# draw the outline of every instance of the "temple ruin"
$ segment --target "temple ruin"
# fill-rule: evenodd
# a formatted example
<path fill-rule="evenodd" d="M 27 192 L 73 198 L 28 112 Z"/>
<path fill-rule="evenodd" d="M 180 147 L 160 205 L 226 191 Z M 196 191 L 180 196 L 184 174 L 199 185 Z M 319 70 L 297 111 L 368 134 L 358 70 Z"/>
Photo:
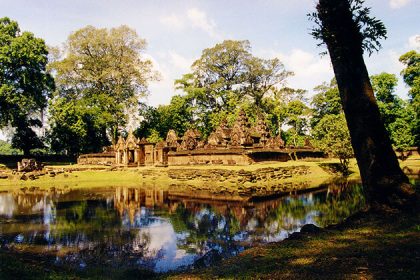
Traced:
<path fill-rule="evenodd" d="M 114 146 L 113 157 L 106 157 L 107 163 L 126 166 L 156 166 L 189 165 L 248 165 L 256 162 L 269 161 L 285 161 L 298 158 L 312 158 L 323 157 L 323 153 L 313 148 L 309 141 L 305 141 L 305 147 L 286 147 L 280 136 L 272 136 L 264 120 L 259 118 L 256 125 L 252 127 L 244 111 L 240 111 L 237 119 L 231 128 L 224 120 L 208 137 L 207 141 L 203 140 L 200 132 L 195 129 L 188 129 L 181 138 L 173 129 L 169 131 L 165 140 L 156 144 L 150 143 L 143 139 L 137 139 L 131 131 L 125 140 L 122 135 Z M 84 164 L 101 164 L 101 157 L 96 157 L 95 155 L 82 155 L 77 162 Z"/>

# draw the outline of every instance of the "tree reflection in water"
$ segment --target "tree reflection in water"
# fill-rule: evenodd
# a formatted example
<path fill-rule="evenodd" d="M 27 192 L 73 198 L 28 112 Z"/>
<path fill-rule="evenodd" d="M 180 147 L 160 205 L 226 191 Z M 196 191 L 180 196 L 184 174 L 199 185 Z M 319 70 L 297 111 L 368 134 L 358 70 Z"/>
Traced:
<path fill-rule="evenodd" d="M 342 220 L 361 208 L 364 203 L 361 185 L 345 182 L 327 184 L 321 191 L 269 199 L 246 197 L 213 196 L 212 200 L 202 200 L 207 195 L 199 193 L 192 195 L 156 189 L 151 191 L 140 188 L 118 188 L 93 192 L 83 191 L 71 191 L 64 193 L 18 191 L 9 193 L 0 193 L 0 243 L 2 250 L 12 249 L 23 245 L 33 253 L 47 254 L 55 264 L 75 266 L 79 267 L 109 265 L 117 267 L 145 267 L 158 271 L 165 271 L 193 266 L 209 265 L 219 259 L 235 255 L 253 244 L 282 240 L 309 222 L 322 227 Z"/>

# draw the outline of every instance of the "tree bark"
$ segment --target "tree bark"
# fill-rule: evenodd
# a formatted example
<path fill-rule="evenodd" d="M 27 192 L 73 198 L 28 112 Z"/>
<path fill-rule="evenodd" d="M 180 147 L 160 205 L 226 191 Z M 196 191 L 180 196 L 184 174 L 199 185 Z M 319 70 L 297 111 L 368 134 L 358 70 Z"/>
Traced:
<path fill-rule="evenodd" d="M 367 190 L 368 200 L 390 204 L 400 204 L 415 196 L 414 188 L 409 184 L 407 176 L 402 172 L 395 153 L 392 147 L 390 139 L 382 121 L 364 61 L 362 44 L 363 40 L 360 28 L 354 21 L 348 0 L 320 0 L 317 6 L 319 20 L 328 32 L 328 36 L 325 40 L 332 63 L 340 94 L 342 104 L 345 114 L 351 138 L 352 145 L 361 175 L 362 181 Z"/>

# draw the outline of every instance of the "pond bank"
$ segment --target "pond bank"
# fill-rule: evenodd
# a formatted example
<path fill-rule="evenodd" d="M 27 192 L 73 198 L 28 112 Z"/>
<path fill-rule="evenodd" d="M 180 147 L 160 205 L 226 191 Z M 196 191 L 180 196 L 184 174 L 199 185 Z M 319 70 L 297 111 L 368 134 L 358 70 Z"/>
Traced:
<path fill-rule="evenodd" d="M 15 190 L 20 188 L 61 189 L 79 189 L 109 186 L 140 186 L 147 188 L 157 186 L 161 189 L 175 189 L 193 191 L 206 191 L 218 193 L 246 195 L 250 194 L 257 195 L 264 195 L 303 191 L 315 188 L 327 181 L 331 181 L 339 175 L 336 171 L 338 160 L 321 160 L 313 161 L 275 162 L 245 166 L 220 166 L 216 165 L 206 166 L 151 167 L 138 167 L 130 168 L 102 166 L 72 165 L 57 165 L 47 166 L 42 172 L 16 173 L 9 169 L 0 169 L 0 191 Z M 420 175 L 420 157 L 412 157 L 400 163 L 406 174 L 416 176 Z M 351 175 L 349 179 L 355 180 L 360 179 L 356 163 L 353 159 L 350 165 Z"/>
<path fill-rule="evenodd" d="M 247 166 L 201 166 L 163 167 L 148 167 L 122 168 L 98 166 L 71 165 L 67 166 L 46 166 L 45 170 L 26 173 L 19 173 L 5 170 L 1 174 L 3 179 L 0 179 L 0 190 L 8 190 L 18 188 L 38 187 L 42 189 L 55 188 L 89 188 L 109 186 L 140 186 L 145 185 L 150 186 L 157 185 L 161 188 L 187 188 L 195 190 L 215 190 L 230 193 L 246 194 L 250 193 L 283 192 L 298 191 L 315 187 L 336 175 L 324 166 L 335 163 L 298 161 L 297 162 L 258 164 Z"/>
<path fill-rule="evenodd" d="M 295 279 L 418 279 L 420 272 L 420 217 L 418 209 L 409 214 L 386 209 L 358 213 L 341 224 L 323 230 L 309 229 L 307 233 L 297 233 L 282 242 L 259 246 L 249 249 L 230 259 L 223 261 L 219 264 L 206 269 L 201 269 L 193 272 L 161 276 L 162 279 Z"/>
<path fill-rule="evenodd" d="M 246 250 L 235 257 L 225 260 L 211 267 L 183 273 L 157 274 L 146 270 L 136 269 L 117 269 L 105 266 L 98 270 L 72 270 L 61 267 L 57 268 L 44 261 L 42 254 L 38 259 L 35 255 L 24 253 L 25 249 L 13 253 L 0 251 L 0 279 L 163 279 L 409 279 L 418 279 L 420 271 L 420 219 L 418 209 L 411 214 L 403 213 L 387 209 L 381 209 L 358 213 L 340 224 L 320 230 L 307 226 L 307 233 L 297 233 L 282 242 L 257 246 Z"/>

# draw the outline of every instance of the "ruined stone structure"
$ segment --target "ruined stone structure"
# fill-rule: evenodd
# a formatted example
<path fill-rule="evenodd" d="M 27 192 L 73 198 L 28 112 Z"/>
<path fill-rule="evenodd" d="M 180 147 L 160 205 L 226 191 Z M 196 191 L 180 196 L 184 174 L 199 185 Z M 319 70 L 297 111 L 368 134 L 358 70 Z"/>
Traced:
<path fill-rule="evenodd" d="M 38 171 L 43 169 L 43 164 L 39 162 L 34 159 L 22 159 L 22 161 L 21 162 L 17 162 L 17 168 L 18 172 L 25 172 Z"/>
<path fill-rule="evenodd" d="M 303 147 L 285 147 L 283 140 L 278 136 L 271 136 L 267 126 L 263 119 L 259 119 L 254 127 L 252 127 L 244 111 L 241 111 L 232 127 L 228 127 L 227 122 L 223 121 L 209 136 L 206 142 L 203 140 L 200 132 L 195 129 L 188 129 L 181 138 L 173 129 L 169 131 L 165 140 L 156 144 L 149 143 L 144 139 L 139 140 L 130 132 L 127 138 L 120 137 L 114 148 L 115 154 L 115 158 L 114 163 L 118 165 L 131 166 L 157 166 L 180 165 L 208 165 L 212 164 L 245 165 L 263 161 L 285 161 L 292 159 L 306 157 L 323 157 L 323 153 L 314 149 L 308 140 Z"/>

